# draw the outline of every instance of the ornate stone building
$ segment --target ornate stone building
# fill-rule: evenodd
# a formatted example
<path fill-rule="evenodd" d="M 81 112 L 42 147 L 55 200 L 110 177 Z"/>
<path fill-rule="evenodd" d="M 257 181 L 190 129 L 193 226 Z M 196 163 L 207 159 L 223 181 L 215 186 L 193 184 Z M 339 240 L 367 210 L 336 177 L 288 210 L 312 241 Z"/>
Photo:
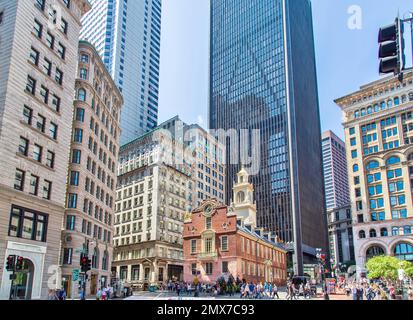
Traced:
<path fill-rule="evenodd" d="M 267 281 L 274 282 L 278 285 L 284 285 L 287 278 L 287 251 L 279 244 L 276 236 L 269 232 L 256 228 L 256 207 L 253 194 L 253 186 L 249 182 L 249 176 L 246 170 L 242 169 L 237 175 L 237 180 L 233 188 L 233 195 L 234 203 L 229 207 L 213 199 L 204 201 L 202 205 L 186 216 L 184 227 L 184 280 L 190 282 L 197 278 L 202 282 L 214 283 L 222 276 L 227 278 L 231 275 L 236 278 L 254 282 L 263 282 Z"/>
<path fill-rule="evenodd" d="M 77 67 L 78 41 L 81 17 L 91 8 L 87 0 L 22 0 L 16 1 L 0 0 L 0 143 L 1 147 L 0 170 L 0 299 L 8 299 L 12 294 L 14 299 L 45 299 L 49 288 L 56 289 L 59 267 L 59 259 L 61 236 L 65 207 L 67 168 L 69 159 L 73 109 L 73 94 L 75 90 L 75 71 Z M 21 256 L 24 260 L 23 270 L 17 272 L 14 282 L 9 279 L 12 273 L 5 270 L 5 261 L 9 255 Z"/>
<path fill-rule="evenodd" d="M 100 287 L 110 284 L 111 266 L 113 251 L 113 229 L 120 133 L 120 118 L 123 101 L 122 95 L 112 79 L 96 50 L 91 44 L 81 41 L 79 47 L 78 75 L 76 81 L 76 94 L 74 106 L 72 137 L 68 176 L 67 197 L 62 246 L 61 262 L 62 266 L 62 281 L 68 296 L 79 297 L 78 281 L 73 281 L 72 274 L 74 269 L 80 269 L 80 259 L 81 253 L 87 254 L 92 261 L 86 288 L 86 294 L 94 295 Z"/>
<path fill-rule="evenodd" d="M 412 234 L 413 220 L 413 204 L 412 200 L 413 180 L 413 71 L 405 71 L 403 82 L 396 77 L 386 77 L 362 87 L 358 91 L 341 98 L 335 101 L 343 111 L 351 199 L 356 261 L 359 268 L 359 274 L 363 274 L 366 261 L 370 258 L 379 255 L 392 255 L 404 260 L 413 261 L 413 238 Z"/>

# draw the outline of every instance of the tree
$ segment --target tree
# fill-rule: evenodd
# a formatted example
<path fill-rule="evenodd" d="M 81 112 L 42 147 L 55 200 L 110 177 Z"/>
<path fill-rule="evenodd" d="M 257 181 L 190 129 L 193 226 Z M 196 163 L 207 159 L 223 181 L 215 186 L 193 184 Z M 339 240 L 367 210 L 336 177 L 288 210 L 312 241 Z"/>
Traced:
<path fill-rule="evenodd" d="M 398 280 L 398 270 L 402 269 L 406 273 L 411 272 L 412 266 L 409 262 L 400 260 L 395 257 L 387 256 L 379 256 L 372 258 L 367 262 L 366 267 L 368 271 L 368 277 L 371 279 L 383 279 L 387 281 L 394 281 Z"/>

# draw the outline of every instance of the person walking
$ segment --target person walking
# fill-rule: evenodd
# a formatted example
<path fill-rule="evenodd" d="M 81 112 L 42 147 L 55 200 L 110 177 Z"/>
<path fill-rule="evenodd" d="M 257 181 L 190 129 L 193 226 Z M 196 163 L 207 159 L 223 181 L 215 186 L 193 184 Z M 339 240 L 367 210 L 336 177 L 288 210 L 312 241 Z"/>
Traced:
<path fill-rule="evenodd" d="M 275 297 L 276 296 L 279 301 L 280 298 L 278 294 L 278 288 L 276 284 L 274 283 L 272 287 L 272 293 L 273 291 L 272 296 L 274 299 Z"/>
<path fill-rule="evenodd" d="M 55 290 L 49 289 L 48 294 L 48 300 L 59 300 Z"/>
<path fill-rule="evenodd" d="M 61 288 L 59 291 L 58 296 L 58 300 L 66 300 L 66 293 L 64 288 Z"/>

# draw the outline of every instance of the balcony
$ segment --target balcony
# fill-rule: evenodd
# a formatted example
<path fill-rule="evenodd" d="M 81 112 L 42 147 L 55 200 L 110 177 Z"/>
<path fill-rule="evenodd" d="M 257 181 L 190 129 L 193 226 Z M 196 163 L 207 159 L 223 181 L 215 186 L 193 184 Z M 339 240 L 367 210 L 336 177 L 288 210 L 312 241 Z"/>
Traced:
<path fill-rule="evenodd" d="M 203 261 L 209 261 L 214 260 L 214 261 L 218 259 L 218 252 L 216 251 L 212 252 L 208 252 L 210 253 L 205 252 L 199 253 L 198 256 L 198 260 Z"/>

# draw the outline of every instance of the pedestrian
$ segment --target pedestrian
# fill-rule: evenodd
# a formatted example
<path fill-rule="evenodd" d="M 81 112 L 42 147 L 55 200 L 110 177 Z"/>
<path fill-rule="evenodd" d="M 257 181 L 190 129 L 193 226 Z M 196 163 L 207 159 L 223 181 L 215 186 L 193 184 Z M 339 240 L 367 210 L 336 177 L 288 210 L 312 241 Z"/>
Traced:
<path fill-rule="evenodd" d="M 273 298 L 275 298 L 275 295 L 279 301 L 280 298 L 278 294 L 278 288 L 276 284 L 274 282 L 273 287 Z"/>
<path fill-rule="evenodd" d="M 49 289 L 48 294 L 48 300 L 59 300 L 55 290 Z"/>
<path fill-rule="evenodd" d="M 102 296 L 102 290 L 99 288 L 96 294 L 96 300 L 101 300 Z"/>
<path fill-rule="evenodd" d="M 58 296 L 58 300 L 66 300 L 66 293 L 64 288 L 61 288 L 59 291 Z"/>
<path fill-rule="evenodd" d="M 101 291 L 101 300 L 105 301 L 106 299 L 107 301 L 107 289 L 104 287 Z"/>

